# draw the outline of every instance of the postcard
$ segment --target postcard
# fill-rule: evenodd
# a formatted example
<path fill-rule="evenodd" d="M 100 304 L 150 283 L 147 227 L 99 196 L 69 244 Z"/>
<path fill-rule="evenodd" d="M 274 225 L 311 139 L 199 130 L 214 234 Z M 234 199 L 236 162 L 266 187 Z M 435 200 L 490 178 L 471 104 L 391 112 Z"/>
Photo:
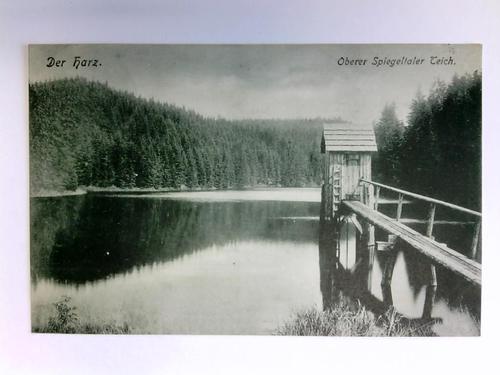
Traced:
<path fill-rule="evenodd" d="M 479 336 L 481 321 L 481 202 L 482 46 L 478 44 L 286 44 L 197 45 L 89 44 L 49 45 L 29 45 L 29 126 L 31 330 L 36 333 L 360 336 Z"/>

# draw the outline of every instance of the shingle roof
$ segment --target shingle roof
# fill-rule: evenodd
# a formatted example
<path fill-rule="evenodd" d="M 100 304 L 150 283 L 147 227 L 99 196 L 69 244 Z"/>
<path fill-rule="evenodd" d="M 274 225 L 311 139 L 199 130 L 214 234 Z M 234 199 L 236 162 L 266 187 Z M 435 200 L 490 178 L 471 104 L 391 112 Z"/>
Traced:
<path fill-rule="evenodd" d="M 374 131 L 372 126 L 348 124 L 331 123 L 329 124 L 324 124 L 323 136 L 321 146 L 321 152 L 330 151 L 344 151 L 377 152 L 377 146 Z"/>

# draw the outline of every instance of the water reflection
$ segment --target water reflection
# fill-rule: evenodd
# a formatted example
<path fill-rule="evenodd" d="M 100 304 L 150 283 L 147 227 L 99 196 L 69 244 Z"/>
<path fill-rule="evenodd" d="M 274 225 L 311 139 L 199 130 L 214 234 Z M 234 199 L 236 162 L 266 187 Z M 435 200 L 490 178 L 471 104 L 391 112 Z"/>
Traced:
<path fill-rule="evenodd" d="M 36 326 L 46 324 L 50 313 L 50 306 L 46 302 L 57 300 L 62 295 L 68 295 L 77 309 L 82 322 L 129 324 L 133 333 L 220 334 L 270 334 L 297 310 L 321 304 L 321 295 L 318 287 L 319 271 L 317 267 L 317 243 L 278 242 L 270 240 L 233 241 L 222 245 L 214 245 L 172 260 L 134 268 L 125 273 L 113 275 L 106 279 L 83 284 L 63 283 L 48 279 L 41 280 L 32 289 L 32 324 Z"/>
<path fill-rule="evenodd" d="M 463 280 L 441 268 L 437 268 L 438 288 L 429 287 L 429 262 L 413 250 L 402 245 L 395 259 L 391 285 L 382 286 L 382 275 L 389 256 L 366 245 L 366 227 L 361 236 L 347 219 L 347 229 L 338 236 L 331 223 L 318 221 L 319 203 L 310 202 L 214 200 L 160 199 L 91 196 L 33 199 L 31 203 L 31 237 L 32 319 L 34 325 L 47 323 L 52 303 L 65 294 L 71 297 L 85 321 L 105 320 L 128 323 L 138 333 L 270 333 L 296 311 L 314 305 L 328 310 L 343 294 L 358 299 L 371 310 L 382 314 L 390 304 L 409 319 L 443 319 L 432 328 L 436 333 L 444 335 L 478 335 L 473 316 L 480 316 L 480 291 Z M 375 232 L 377 241 L 387 240 L 386 234 Z"/>
<path fill-rule="evenodd" d="M 480 290 L 446 270 L 437 268 L 439 286 L 432 285 L 429 261 L 409 247 L 399 243 L 397 252 L 378 251 L 368 244 L 366 236 L 367 228 L 364 228 L 364 234 L 357 232 L 355 244 L 351 236 L 342 235 L 342 231 L 346 231 L 346 222 L 336 227 L 330 222 L 325 221 L 320 224 L 319 246 L 321 279 L 321 289 L 326 310 L 342 295 L 361 301 L 367 308 L 380 315 L 391 305 L 408 319 L 433 321 L 433 331 L 441 335 L 479 335 L 477 322 L 480 312 Z M 356 247 L 355 259 L 345 262 L 350 256 L 345 252 L 352 251 L 352 246 Z M 384 233 L 376 232 L 376 240 L 384 240 Z M 389 273 L 385 277 L 388 282 L 384 282 L 384 271 Z M 393 263 L 394 267 L 389 266 Z"/>
<path fill-rule="evenodd" d="M 171 260 L 214 245 L 223 245 L 232 241 L 258 238 L 308 243 L 317 241 L 317 222 L 310 220 L 297 220 L 298 217 L 311 217 L 316 213 L 317 205 L 313 203 L 293 202 L 195 202 L 170 200 L 124 199 L 91 196 L 86 198 L 78 197 L 56 198 L 32 201 L 32 212 L 31 267 L 33 280 L 39 277 L 52 278 L 59 281 L 81 283 L 100 279 L 129 270 L 136 266 Z"/>
<path fill-rule="evenodd" d="M 46 324 L 52 311 L 51 304 L 64 295 L 70 296 L 82 322 L 128 324 L 135 333 L 270 334 L 297 310 L 321 305 L 317 248 L 318 220 L 313 220 L 319 208 L 317 203 L 261 201 L 225 202 L 145 199 L 89 196 L 32 200 L 31 270 L 32 274 L 32 325 L 39 326 Z"/>

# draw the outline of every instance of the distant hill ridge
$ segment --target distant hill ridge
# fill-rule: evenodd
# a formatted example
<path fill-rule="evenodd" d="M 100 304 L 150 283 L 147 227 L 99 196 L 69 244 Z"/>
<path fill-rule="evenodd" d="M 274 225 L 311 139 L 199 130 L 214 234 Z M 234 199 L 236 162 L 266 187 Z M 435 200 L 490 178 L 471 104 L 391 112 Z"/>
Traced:
<path fill-rule="evenodd" d="M 30 121 L 30 177 L 32 194 L 42 190 L 73 190 L 79 186 L 88 186 L 132 188 L 226 188 L 257 185 L 306 186 L 318 185 L 321 179 L 320 146 L 322 124 L 327 121 L 340 123 L 341 119 L 255 120 L 229 120 L 204 117 L 194 111 L 137 97 L 133 94 L 113 89 L 102 83 L 76 78 L 29 84 Z"/>

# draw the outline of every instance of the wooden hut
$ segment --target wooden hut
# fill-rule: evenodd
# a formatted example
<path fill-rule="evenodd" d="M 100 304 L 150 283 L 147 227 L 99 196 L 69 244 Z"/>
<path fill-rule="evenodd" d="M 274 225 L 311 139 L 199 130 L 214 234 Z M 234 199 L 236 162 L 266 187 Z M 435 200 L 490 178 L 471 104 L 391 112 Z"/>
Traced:
<path fill-rule="evenodd" d="M 325 154 L 323 196 L 326 217 L 332 217 L 338 209 L 341 200 L 360 200 L 368 204 L 372 194 L 370 189 L 359 184 L 360 178 L 371 179 L 371 153 L 378 151 L 373 127 L 349 124 L 324 124 L 321 146 L 321 152 Z"/>

